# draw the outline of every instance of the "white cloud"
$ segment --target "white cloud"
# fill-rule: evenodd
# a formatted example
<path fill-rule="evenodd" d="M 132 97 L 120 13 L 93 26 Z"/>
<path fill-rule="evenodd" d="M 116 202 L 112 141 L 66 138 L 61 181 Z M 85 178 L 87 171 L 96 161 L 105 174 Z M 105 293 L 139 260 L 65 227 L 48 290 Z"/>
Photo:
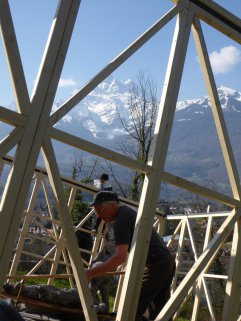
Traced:
<path fill-rule="evenodd" d="M 70 78 L 66 79 L 61 78 L 59 82 L 59 85 L 57 86 L 62 87 L 69 87 L 74 86 L 78 83 L 76 81 Z"/>
<path fill-rule="evenodd" d="M 241 62 L 241 50 L 238 49 L 234 46 L 229 46 L 221 48 L 219 52 L 215 51 L 210 54 L 209 56 L 213 71 L 216 74 L 220 73 L 224 74 L 234 69 L 235 65 Z"/>

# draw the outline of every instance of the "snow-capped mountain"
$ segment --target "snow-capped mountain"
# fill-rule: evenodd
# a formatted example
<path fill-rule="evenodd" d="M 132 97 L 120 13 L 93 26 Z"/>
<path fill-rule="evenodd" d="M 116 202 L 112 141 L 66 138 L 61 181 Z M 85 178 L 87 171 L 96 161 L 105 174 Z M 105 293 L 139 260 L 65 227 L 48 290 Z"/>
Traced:
<path fill-rule="evenodd" d="M 220 191 L 227 188 L 229 183 L 227 177 L 225 165 L 209 101 L 208 96 L 204 96 L 196 99 L 181 101 L 177 103 L 174 121 L 165 169 L 174 174 L 207 185 L 213 182 L 220 185 Z M 128 120 L 129 119 L 128 100 L 130 97 L 130 89 L 132 85 L 132 81 L 128 80 L 124 82 L 116 80 L 111 76 L 104 81 L 62 119 L 55 126 L 60 129 L 103 146 L 113 148 L 117 148 L 116 140 L 122 135 L 126 134 L 122 127 L 119 116 L 119 113 Z M 238 169 L 241 176 L 241 146 L 240 142 L 241 136 L 241 92 L 222 86 L 218 88 L 218 92 L 228 132 Z M 66 146 L 61 145 L 56 147 L 57 158 L 63 160 L 62 168 L 73 163 L 73 152 L 68 151 Z M 55 101 L 52 112 L 58 109 L 64 103 L 60 101 Z M 3 131 L 4 124 L 0 124 L 1 131 L 3 136 L 4 130 Z"/>
<path fill-rule="evenodd" d="M 218 184 L 221 180 L 225 190 L 228 184 L 229 184 L 224 161 L 211 108 L 209 102 L 208 95 L 200 98 L 191 100 L 181 101 L 177 103 L 176 110 L 166 164 L 166 169 L 172 173 L 185 178 L 207 185 L 213 182 Z M 130 96 L 130 91 L 131 81 L 121 82 L 109 77 L 92 92 L 62 120 L 57 125 L 57 127 L 106 147 L 117 148 L 116 138 L 125 133 L 122 128 L 118 114 L 118 109 L 128 120 L 128 99 Z M 222 86 L 218 88 L 218 92 L 222 108 L 238 169 L 241 174 L 241 148 L 240 144 L 241 132 L 241 92 Z"/>
<path fill-rule="evenodd" d="M 80 134 L 86 138 L 92 140 L 105 139 L 110 140 L 123 133 L 123 130 L 120 123 L 119 112 L 123 116 L 128 119 L 128 99 L 130 95 L 131 79 L 124 82 L 119 81 L 110 76 L 95 89 L 60 121 L 57 123 L 56 127 L 67 131 L 79 136 Z M 59 108 L 62 102 L 55 102 L 53 108 L 53 112 Z"/>
<path fill-rule="evenodd" d="M 169 149 L 168 158 L 166 165 L 167 169 L 176 174 L 194 181 L 198 181 L 206 185 L 223 183 L 220 186 L 220 190 L 226 190 L 229 183 L 223 155 L 208 97 L 205 96 L 198 99 L 185 101 L 177 103 L 176 111 Z M 222 86 L 218 88 L 218 93 L 229 138 L 238 170 L 241 176 L 241 148 L 240 144 L 241 132 L 241 92 Z"/>

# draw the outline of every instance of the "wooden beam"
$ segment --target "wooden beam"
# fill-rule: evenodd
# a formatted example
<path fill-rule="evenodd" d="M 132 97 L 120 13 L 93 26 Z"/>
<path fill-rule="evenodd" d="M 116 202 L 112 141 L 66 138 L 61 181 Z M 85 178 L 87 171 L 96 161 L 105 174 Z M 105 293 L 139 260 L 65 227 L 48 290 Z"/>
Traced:
<path fill-rule="evenodd" d="M 131 249 L 128 260 L 124 282 L 117 315 L 117 319 L 121 321 L 131 321 L 135 319 L 136 310 L 144 267 L 150 239 L 155 210 L 160 188 L 160 179 L 163 173 L 171 131 L 175 110 L 184 64 L 189 37 L 193 17 L 191 11 L 184 10 L 179 13 L 174 34 L 171 51 L 167 68 L 159 111 L 157 118 L 154 134 L 153 148 L 150 154 L 150 160 L 148 164 L 153 167 L 154 171 L 146 175 L 143 186 L 136 222 L 135 231 L 133 237 Z"/>
<path fill-rule="evenodd" d="M 157 318 L 157 320 L 167 321 L 174 313 L 178 308 L 181 303 L 185 297 L 189 290 L 205 268 L 209 266 L 214 258 L 217 252 L 225 241 L 234 227 L 236 221 L 240 218 L 241 214 L 241 209 L 234 209 L 230 215 L 228 216 L 206 248 L 195 263 L 181 283 L 165 306 L 160 313 Z"/>
<path fill-rule="evenodd" d="M 21 127 L 25 127 L 26 123 L 26 116 L 18 113 L 16 112 L 1 106 L 0 107 L 0 121 L 2 121 L 10 125 L 15 126 Z"/>
<path fill-rule="evenodd" d="M 9 273 L 10 275 L 15 274 L 16 274 L 17 269 L 20 259 L 23 248 L 24 247 L 25 237 L 28 231 L 29 226 L 31 221 L 33 217 L 33 210 L 36 204 L 37 197 L 39 192 L 39 188 L 41 184 L 40 180 L 36 179 L 34 183 L 33 189 L 31 194 L 30 199 L 24 220 L 23 222 L 22 229 L 19 236 L 18 241 L 16 248 L 16 249 L 12 262 Z"/>
<path fill-rule="evenodd" d="M 218 4 L 214 1 L 206 0 L 190 0 L 190 4 L 191 3 L 196 16 L 200 18 L 211 26 L 232 39 L 241 44 L 241 19 Z M 176 4 L 181 2 L 179 0 L 170 0 Z"/>
<path fill-rule="evenodd" d="M 106 159 L 135 170 L 139 171 L 143 173 L 148 173 L 151 171 L 151 167 L 140 161 L 138 161 L 122 154 L 111 150 L 93 143 L 87 141 L 78 137 L 54 128 L 48 130 L 51 137 L 57 140 L 74 147 L 80 149 L 97 156 Z"/>
<path fill-rule="evenodd" d="M 219 202 L 223 204 L 230 205 L 228 206 L 235 207 L 240 206 L 240 203 L 241 204 L 239 200 L 223 194 L 208 188 L 192 182 L 180 177 L 166 172 L 163 172 L 162 179 L 164 181 L 175 186 L 179 187 L 179 188 L 187 190 L 193 193 L 201 195 L 205 197 Z"/>
<path fill-rule="evenodd" d="M 60 1 L 53 26 L 51 30 L 49 41 L 40 70 L 38 80 L 35 87 L 29 115 L 21 142 L 19 144 L 3 195 L 0 206 L 1 207 L 0 218 L 6 223 L 0 227 L 1 238 L 0 241 L 0 266 L 2 272 L 0 278 L 0 287 L 4 280 L 4 275 L 7 270 L 9 261 L 17 233 L 32 177 L 43 139 L 46 134 L 47 121 L 50 113 L 52 104 L 60 76 L 68 44 L 78 10 L 79 1 Z"/>
<path fill-rule="evenodd" d="M 18 111 L 26 115 L 29 113 L 30 102 L 28 92 L 27 86 L 20 55 L 19 50 L 12 19 L 8 1 L 0 1 L 0 26 L 5 50 L 9 68 L 10 70 L 10 74 L 12 82 L 16 100 Z"/>
<path fill-rule="evenodd" d="M 4 138 L 0 141 L 0 158 L 1 158 L 5 155 L 18 144 L 21 138 L 23 133 L 23 129 L 21 128 L 15 128 Z"/>
<path fill-rule="evenodd" d="M 140 48 L 149 40 L 174 17 L 175 17 L 179 10 L 179 6 L 176 6 L 172 9 L 158 21 L 152 26 L 142 35 L 111 62 L 93 78 L 78 92 L 66 102 L 52 115 L 50 120 L 49 125 L 53 126 L 56 123 L 62 118 L 77 104 L 91 92 L 95 88 L 106 78 L 137 51 Z"/>
<path fill-rule="evenodd" d="M 233 239 L 230 256 L 229 270 L 225 293 L 224 307 L 223 310 L 222 320 L 236 321 L 238 317 L 239 306 L 240 302 L 240 295 L 241 273 L 240 269 L 241 259 L 241 218 L 236 223 L 234 228 Z"/>
<path fill-rule="evenodd" d="M 74 230 L 73 222 L 72 222 L 62 184 L 53 148 L 50 139 L 46 139 L 43 148 L 43 155 L 51 186 L 54 194 L 59 206 L 58 210 L 58 214 L 60 219 L 65 246 L 68 251 L 71 263 L 72 270 L 75 277 L 76 288 L 77 287 L 81 302 L 87 321 L 97 321 L 96 314 L 94 308 L 93 299 L 90 292 L 84 267 L 82 261 L 78 246 L 77 239 Z"/>
<path fill-rule="evenodd" d="M 234 197 L 234 198 L 239 200 L 241 199 L 241 195 L 240 180 L 234 157 L 230 140 L 228 135 L 228 131 L 225 122 L 215 82 L 206 46 L 204 37 L 202 31 L 200 22 L 196 17 L 193 29 L 193 33 L 196 46 L 203 75 L 207 89 L 214 119 L 220 143 L 230 182 Z"/>

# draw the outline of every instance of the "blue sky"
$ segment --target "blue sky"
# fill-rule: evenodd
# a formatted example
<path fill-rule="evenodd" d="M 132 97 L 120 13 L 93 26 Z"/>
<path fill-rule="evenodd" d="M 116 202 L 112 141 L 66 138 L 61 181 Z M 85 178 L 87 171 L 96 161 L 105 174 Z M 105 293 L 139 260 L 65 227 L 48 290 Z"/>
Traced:
<path fill-rule="evenodd" d="M 66 99 L 81 87 L 167 12 L 174 5 L 168 0 L 124 0 L 120 1 L 106 0 L 82 0 L 77 20 L 56 96 L 57 99 Z M 32 91 L 45 45 L 58 1 L 54 0 L 9 0 L 17 37 L 30 95 Z M 135 79 L 139 71 L 145 71 L 152 77 L 157 84 L 158 89 L 162 88 L 175 22 L 172 21 L 142 48 L 136 52 L 134 56 L 117 69 L 113 75 L 120 80 Z M 240 75 L 241 71 L 241 47 L 237 43 L 206 25 L 202 23 L 208 50 L 210 56 L 217 85 L 221 85 L 241 91 Z M 196 98 L 206 94 L 206 90 L 203 81 L 194 44 L 191 36 L 179 97 L 179 100 Z M 5 106 L 9 105 L 14 99 L 5 56 L 1 39 L 0 40 L 0 105 Z M 220 0 L 216 2 L 235 14 L 241 13 L 241 1 L 234 1 Z"/>

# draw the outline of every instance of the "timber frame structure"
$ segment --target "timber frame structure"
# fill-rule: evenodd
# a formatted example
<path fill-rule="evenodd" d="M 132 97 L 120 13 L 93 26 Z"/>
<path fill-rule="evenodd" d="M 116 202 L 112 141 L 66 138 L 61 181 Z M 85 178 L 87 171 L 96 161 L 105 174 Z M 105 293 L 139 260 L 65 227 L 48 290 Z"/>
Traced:
<path fill-rule="evenodd" d="M 40 151 L 44 159 L 47 176 L 56 200 L 59 219 L 62 229 L 58 242 L 60 251 L 67 250 L 70 259 L 69 270 L 73 275 L 80 297 L 86 321 L 96 321 L 97 317 L 94 308 L 79 250 L 72 221 L 69 215 L 72 199 L 67 203 L 64 193 L 63 180 L 60 175 L 53 147 L 52 140 L 56 140 L 145 174 L 144 186 L 138 208 L 138 213 L 132 249 L 129 256 L 118 302 L 117 321 L 133 321 L 135 314 L 151 229 L 153 225 L 160 185 L 164 181 L 181 188 L 204 196 L 231 207 L 231 211 L 223 214 L 225 218 L 220 228 L 212 238 L 208 226 L 203 253 L 198 257 L 195 253 L 195 263 L 176 289 L 156 320 L 166 321 L 177 313 L 192 290 L 203 287 L 207 297 L 208 293 L 205 286 L 205 273 L 228 236 L 233 233 L 233 237 L 229 267 L 227 278 L 222 321 L 237 321 L 240 299 L 241 239 L 240 235 L 241 197 L 240 181 L 218 95 L 207 51 L 201 22 L 206 23 L 241 45 L 241 20 L 212 1 L 206 0 L 175 0 L 172 9 L 168 12 L 119 55 L 55 112 L 51 114 L 52 106 L 81 0 L 60 1 L 49 36 L 36 82 L 31 98 L 29 96 L 8 0 L 0 0 L 0 24 L 2 38 L 9 66 L 18 111 L 14 112 L 0 105 L 0 120 L 15 127 L 0 143 L 0 153 L 2 168 L 7 162 L 10 170 L 1 200 L 0 211 L 1 224 L 0 229 L 0 285 L 2 286 L 8 274 L 9 261 L 15 245 L 16 237 L 23 213 L 32 213 L 32 203 L 25 209 L 27 198 L 35 170 L 37 185 L 41 179 L 42 172 L 35 169 Z M 155 130 L 155 137 L 152 152 L 147 165 L 128 157 L 52 127 L 98 85 L 166 25 L 174 18 L 176 23 Z M 232 191 L 232 196 L 226 195 L 191 182 L 164 171 L 164 168 L 187 48 L 191 30 L 193 34 L 208 95 Z M 196 294 L 192 321 L 197 320 L 200 297 Z M 189 225 L 187 217 L 181 217 L 181 236 Z M 6 154 L 16 146 L 14 158 L 10 161 Z M 210 301 L 208 299 L 211 320 L 216 320 Z M 206 213 L 210 225 L 214 214 Z M 75 191 L 77 182 L 68 182 Z M 181 249 L 177 254 L 177 263 L 181 253 Z M 81 185 L 81 189 L 89 188 Z M 93 194 L 95 190 L 88 190 Z"/>

